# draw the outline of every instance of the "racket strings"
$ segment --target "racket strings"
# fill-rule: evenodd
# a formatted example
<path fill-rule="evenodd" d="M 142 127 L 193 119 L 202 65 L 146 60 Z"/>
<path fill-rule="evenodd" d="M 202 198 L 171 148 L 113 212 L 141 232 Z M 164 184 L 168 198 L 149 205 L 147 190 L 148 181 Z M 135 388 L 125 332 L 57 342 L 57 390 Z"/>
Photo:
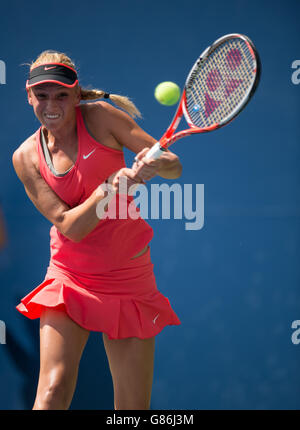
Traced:
<path fill-rule="evenodd" d="M 192 73 L 192 81 L 187 86 L 187 111 L 194 125 L 203 128 L 220 123 L 225 120 L 237 111 L 250 92 L 255 79 L 256 65 L 256 61 L 254 56 L 247 43 L 243 39 L 233 38 L 222 43 L 211 53 L 208 56 L 200 67 L 197 73 Z"/>

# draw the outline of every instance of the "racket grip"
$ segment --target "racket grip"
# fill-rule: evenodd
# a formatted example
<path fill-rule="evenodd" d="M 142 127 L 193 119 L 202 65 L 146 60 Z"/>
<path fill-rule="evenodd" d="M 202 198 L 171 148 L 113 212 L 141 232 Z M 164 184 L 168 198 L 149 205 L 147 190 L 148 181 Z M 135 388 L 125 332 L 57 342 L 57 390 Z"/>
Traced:
<path fill-rule="evenodd" d="M 166 152 L 166 149 L 161 146 L 160 143 L 161 142 L 156 142 L 153 147 L 149 150 L 145 156 L 145 158 L 150 159 L 148 158 L 157 159 L 165 152 Z"/>

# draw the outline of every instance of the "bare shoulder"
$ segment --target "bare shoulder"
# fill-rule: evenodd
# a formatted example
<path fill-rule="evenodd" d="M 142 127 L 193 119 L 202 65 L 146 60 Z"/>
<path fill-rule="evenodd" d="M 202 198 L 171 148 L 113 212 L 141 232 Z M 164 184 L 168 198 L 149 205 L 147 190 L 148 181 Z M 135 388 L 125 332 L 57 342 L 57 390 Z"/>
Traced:
<path fill-rule="evenodd" d="M 116 108 L 108 103 L 100 101 L 81 104 L 81 111 L 86 125 L 91 135 L 99 142 L 104 145 L 114 149 L 121 150 L 123 146 L 121 141 L 117 140 L 115 137 L 115 129 L 117 128 L 124 127 L 124 120 L 126 124 L 126 119 L 121 120 L 120 118 L 131 118 L 127 114 Z"/>
<path fill-rule="evenodd" d="M 36 137 L 34 133 L 33 135 L 26 139 L 14 152 L 12 158 L 13 165 L 16 172 L 21 181 L 23 182 L 28 174 L 32 175 L 34 173 L 38 173 L 39 169 L 38 156 L 36 148 Z"/>
<path fill-rule="evenodd" d="M 125 112 L 118 108 L 116 108 L 110 104 L 105 102 L 100 101 L 91 103 L 83 104 L 82 112 L 89 130 L 91 131 L 98 141 L 110 147 L 117 149 L 127 148 L 135 153 L 140 152 L 143 148 L 152 146 L 157 141 L 148 134 Z"/>
<path fill-rule="evenodd" d="M 134 120 L 130 116 L 120 109 L 117 108 L 106 102 L 102 101 L 95 101 L 97 102 L 86 103 L 81 105 L 81 109 L 84 116 L 90 121 L 99 121 L 99 118 L 108 125 L 112 124 L 118 119 L 122 119 L 126 121 L 133 122 L 134 124 Z"/>

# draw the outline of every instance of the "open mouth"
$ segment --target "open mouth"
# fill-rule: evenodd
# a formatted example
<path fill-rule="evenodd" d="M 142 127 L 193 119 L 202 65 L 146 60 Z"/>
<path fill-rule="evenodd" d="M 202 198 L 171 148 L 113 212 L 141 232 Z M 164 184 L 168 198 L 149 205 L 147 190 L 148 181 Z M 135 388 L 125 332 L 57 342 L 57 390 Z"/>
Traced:
<path fill-rule="evenodd" d="M 58 114 L 45 114 L 45 116 L 46 118 L 51 120 L 53 119 L 57 119 L 61 116 Z"/>

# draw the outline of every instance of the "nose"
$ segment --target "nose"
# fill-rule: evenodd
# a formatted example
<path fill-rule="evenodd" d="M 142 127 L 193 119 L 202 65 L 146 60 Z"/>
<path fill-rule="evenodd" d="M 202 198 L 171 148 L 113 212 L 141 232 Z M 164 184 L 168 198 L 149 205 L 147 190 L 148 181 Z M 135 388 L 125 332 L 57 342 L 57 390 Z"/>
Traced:
<path fill-rule="evenodd" d="M 57 101 L 53 98 L 49 98 L 47 102 L 47 107 L 46 105 L 47 111 L 54 111 L 57 107 Z"/>

